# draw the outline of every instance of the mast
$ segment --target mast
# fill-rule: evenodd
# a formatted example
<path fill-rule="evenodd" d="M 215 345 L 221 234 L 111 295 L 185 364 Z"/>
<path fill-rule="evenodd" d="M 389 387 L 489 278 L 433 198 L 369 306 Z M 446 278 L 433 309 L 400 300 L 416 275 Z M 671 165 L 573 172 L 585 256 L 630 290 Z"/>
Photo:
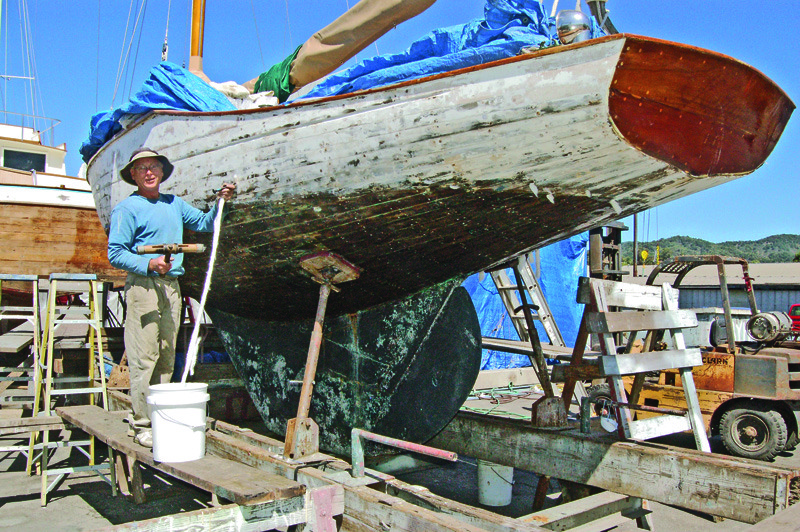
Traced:
<path fill-rule="evenodd" d="M 203 46 L 204 30 L 205 8 L 205 0 L 192 0 L 192 18 L 191 29 L 190 52 L 189 71 L 208 81 L 208 79 L 203 72 Z"/>

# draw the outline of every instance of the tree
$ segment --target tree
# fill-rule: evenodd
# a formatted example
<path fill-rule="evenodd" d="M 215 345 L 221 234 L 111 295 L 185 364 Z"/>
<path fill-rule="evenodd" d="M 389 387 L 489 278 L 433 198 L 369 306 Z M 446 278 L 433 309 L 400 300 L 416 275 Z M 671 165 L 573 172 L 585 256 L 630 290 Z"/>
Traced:
<path fill-rule="evenodd" d="M 794 256 L 794 257 L 792 260 L 792 262 L 800 262 L 800 251 L 798 251 Z"/>

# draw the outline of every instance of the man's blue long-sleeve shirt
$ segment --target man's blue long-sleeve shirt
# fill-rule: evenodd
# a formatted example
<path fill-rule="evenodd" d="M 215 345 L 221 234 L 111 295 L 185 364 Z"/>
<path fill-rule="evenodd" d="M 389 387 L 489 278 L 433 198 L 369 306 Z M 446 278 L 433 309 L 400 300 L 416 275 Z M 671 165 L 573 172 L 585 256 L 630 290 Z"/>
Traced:
<path fill-rule="evenodd" d="M 199 232 L 212 232 L 217 210 L 216 202 L 209 212 L 205 213 L 191 206 L 180 198 L 169 194 L 161 194 L 157 200 L 150 200 L 134 192 L 112 210 L 108 242 L 108 257 L 111 264 L 115 267 L 126 271 L 148 276 L 159 276 L 156 272 L 148 271 L 149 260 L 160 254 L 139 255 L 135 253 L 138 245 L 183 244 L 183 227 Z M 177 277 L 184 273 L 183 263 L 183 254 L 172 255 L 172 267 L 166 276 Z"/>

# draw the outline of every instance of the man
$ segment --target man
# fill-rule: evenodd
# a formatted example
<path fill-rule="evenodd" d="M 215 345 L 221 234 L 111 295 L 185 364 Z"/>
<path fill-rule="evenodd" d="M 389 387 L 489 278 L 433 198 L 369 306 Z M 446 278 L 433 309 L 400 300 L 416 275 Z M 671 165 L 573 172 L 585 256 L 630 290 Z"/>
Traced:
<path fill-rule="evenodd" d="M 112 210 L 107 257 L 112 265 L 128 272 L 125 289 L 127 308 L 124 337 L 130 371 L 132 415 L 129 420 L 135 441 L 143 446 L 152 447 L 152 435 L 146 399 L 149 385 L 169 382 L 173 371 L 175 356 L 175 344 L 181 316 L 181 297 L 178 277 L 184 273 L 182 253 L 175 256 L 168 262 L 164 255 L 136 255 L 136 246 L 182 243 L 184 227 L 200 232 L 212 232 L 218 204 L 205 214 L 176 196 L 159 192 L 160 185 L 169 178 L 174 167 L 166 157 L 143 147 L 132 154 L 128 163 L 119 173 L 124 181 L 138 188 Z M 228 200 L 233 196 L 235 184 L 225 183 L 217 195 Z"/>

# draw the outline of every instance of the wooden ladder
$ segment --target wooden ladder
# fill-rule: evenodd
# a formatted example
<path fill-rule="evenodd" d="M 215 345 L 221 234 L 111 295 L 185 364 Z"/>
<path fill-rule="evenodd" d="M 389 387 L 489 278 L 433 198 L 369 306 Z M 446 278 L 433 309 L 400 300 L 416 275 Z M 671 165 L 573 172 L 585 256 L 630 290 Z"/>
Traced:
<path fill-rule="evenodd" d="M 692 310 L 678 310 L 678 291 L 667 284 L 660 286 L 644 286 L 598 279 L 580 278 L 577 301 L 586 305 L 576 344 L 585 346 L 590 334 L 598 334 L 602 354 L 591 362 L 584 362 L 581 356 L 574 354 L 571 363 L 573 371 L 567 372 L 567 387 L 581 377 L 598 376 L 607 378 L 613 399 L 617 406 L 617 418 L 620 437 L 643 440 L 688 430 L 693 432 L 698 450 L 711 452 L 701 413 L 692 374 L 692 367 L 702 365 L 702 357 L 699 348 L 686 349 L 682 328 L 697 326 L 697 318 Z M 673 415 L 664 409 L 639 407 L 636 403 L 646 373 L 675 368 L 679 369 L 687 407 L 684 415 Z M 675 350 L 653 351 L 654 338 L 664 331 L 671 331 Z M 633 342 L 638 331 L 649 332 L 643 353 L 630 353 Z M 631 332 L 630 341 L 620 354 L 614 338 L 615 333 Z M 633 418 L 630 410 L 646 410 L 658 411 L 661 415 L 639 420 Z M 626 393 L 622 376 L 635 375 L 634 383 L 630 398 Z"/>
<path fill-rule="evenodd" d="M 104 364 L 102 316 L 96 274 L 50 274 L 48 300 L 42 343 L 44 353 L 36 367 L 36 387 L 34 397 L 33 416 L 48 418 L 55 416 L 53 401 L 59 396 L 88 395 L 90 405 L 96 404 L 96 395 L 100 395 L 104 409 L 108 411 L 108 399 Z M 112 486 L 112 491 L 116 496 L 116 485 L 113 452 L 109 447 L 109 461 L 103 464 L 95 464 L 95 439 L 93 435 L 86 440 L 50 441 L 50 430 L 41 430 L 42 442 L 37 444 L 39 432 L 32 432 L 30 437 L 27 470 L 30 475 L 34 463 L 38 464 L 42 478 L 41 505 L 46 506 L 47 495 L 65 475 L 77 472 L 91 471 L 96 473 Z M 88 327 L 88 344 L 83 340 L 78 341 L 79 347 L 87 349 L 87 375 L 56 377 L 55 372 L 55 340 L 60 326 L 66 325 L 68 329 L 71 324 Z M 75 448 L 88 458 L 90 465 L 73 467 L 48 468 L 51 451 L 60 447 Z M 88 305 L 58 305 L 59 281 L 64 282 L 66 291 L 88 295 Z M 37 456 L 33 454 L 36 447 L 41 447 L 41 453 Z M 48 485 L 48 476 L 57 477 Z"/>

